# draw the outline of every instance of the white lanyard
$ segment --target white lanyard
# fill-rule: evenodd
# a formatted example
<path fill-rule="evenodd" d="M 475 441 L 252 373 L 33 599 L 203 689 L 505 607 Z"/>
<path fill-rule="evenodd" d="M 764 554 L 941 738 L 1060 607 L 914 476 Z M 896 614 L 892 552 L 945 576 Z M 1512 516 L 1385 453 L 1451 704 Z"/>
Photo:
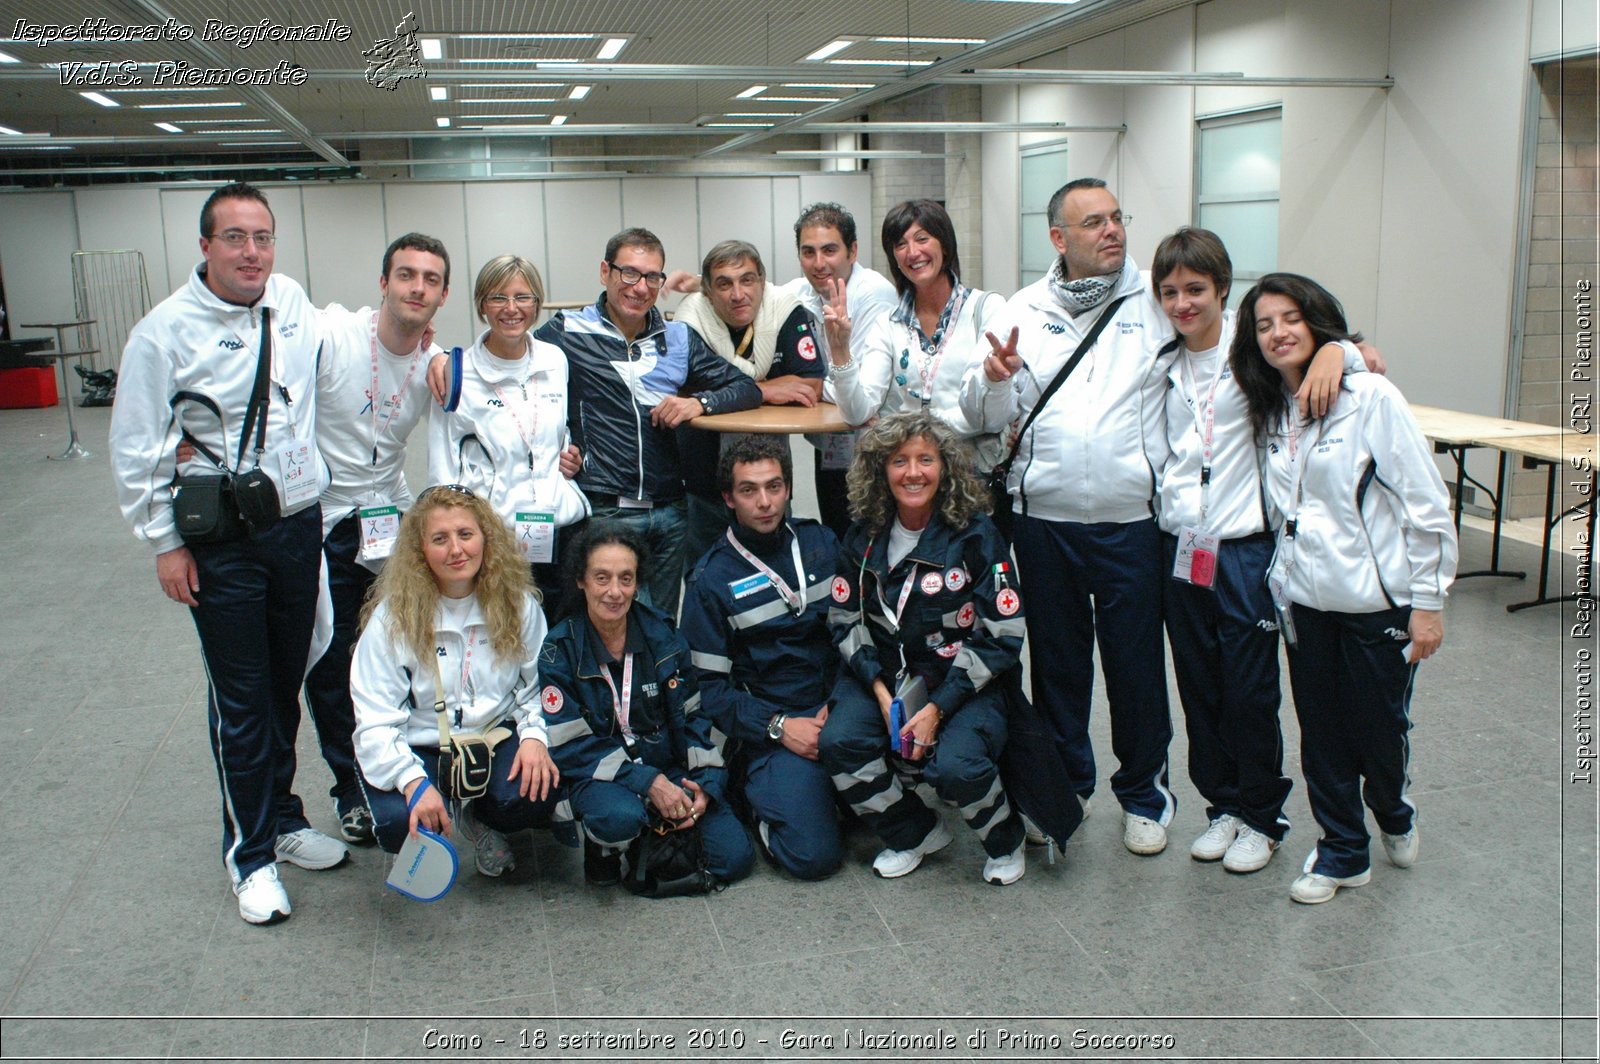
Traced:
<path fill-rule="evenodd" d="M 1202 443 L 1200 524 L 1203 530 L 1206 526 L 1206 516 L 1208 511 L 1215 423 L 1215 398 L 1217 389 L 1228 364 L 1226 354 L 1218 350 L 1217 363 L 1207 395 L 1203 403 L 1199 399 L 1197 382 L 1191 383 L 1189 379 L 1187 359 L 1180 359 L 1180 375 L 1191 394 L 1192 400 L 1190 406 L 1191 414 Z"/>
<path fill-rule="evenodd" d="M 632 675 L 634 654 L 630 652 L 624 655 L 622 690 L 620 695 L 612 679 L 609 665 L 603 665 L 600 671 L 611 691 L 615 718 L 624 736 L 631 740 L 634 736 L 630 725 L 632 682 Z"/>
<path fill-rule="evenodd" d="M 475 702 L 475 686 L 471 674 L 471 663 L 474 628 L 479 626 L 468 625 L 463 634 L 463 640 L 465 647 L 460 673 L 454 717 L 456 726 L 460 728 L 463 724 L 463 704 Z M 441 690 L 438 695 L 443 702 L 445 693 Z"/>
<path fill-rule="evenodd" d="M 920 360 L 918 370 L 921 387 L 920 400 L 922 408 L 927 409 L 931 403 L 933 382 L 937 379 L 938 369 L 959 318 L 968 289 L 962 288 L 952 295 L 953 306 L 946 320 L 946 326 L 933 353 L 929 355 L 923 347 L 919 323 L 916 317 L 914 301 L 907 328 L 911 347 L 918 351 Z M 942 310 L 940 318 L 946 318 Z"/>
<path fill-rule="evenodd" d="M 512 417 L 518 433 L 528 450 L 528 465 L 530 470 L 535 469 L 534 446 L 538 423 L 538 407 L 540 395 L 536 383 L 533 388 L 532 407 L 532 431 L 525 430 L 521 419 L 512 401 L 508 400 L 499 385 L 492 386 L 503 407 Z M 523 382 L 518 385 L 523 394 L 523 402 L 528 402 L 527 383 Z M 534 380 L 534 374 L 530 373 L 528 380 Z"/>
<path fill-rule="evenodd" d="M 793 615 L 797 617 L 803 614 L 806 605 L 805 598 L 806 580 L 798 538 L 786 523 L 791 535 L 792 557 L 796 574 L 796 584 L 792 589 L 778 574 L 750 552 L 738 539 L 730 527 L 725 533 L 728 540 L 740 556 L 768 578 Z"/>
<path fill-rule="evenodd" d="M 899 596 L 897 605 L 892 611 L 882 595 L 881 581 L 876 581 L 875 593 L 886 618 L 890 620 L 896 635 L 900 629 L 900 620 L 913 588 L 917 582 L 916 566 L 914 562 Z"/>

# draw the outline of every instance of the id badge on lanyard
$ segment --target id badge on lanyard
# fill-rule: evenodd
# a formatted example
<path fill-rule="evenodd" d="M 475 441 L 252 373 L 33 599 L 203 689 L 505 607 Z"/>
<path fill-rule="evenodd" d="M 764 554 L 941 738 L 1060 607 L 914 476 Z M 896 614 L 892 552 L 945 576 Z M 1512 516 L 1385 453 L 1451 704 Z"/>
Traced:
<path fill-rule="evenodd" d="M 1214 590 L 1215 571 L 1219 541 L 1218 536 L 1190 526 L 1182 526 L 1177 532 L 1177 547 L 1172 575 L 1174 579 L 1200 587 Z"/>
<path fill-rule="evenodd" d="M 854 457 L 856 438 L 853 432 L 827 434 L 821 437 L 824 442 L 821 452 L 821 467 L 825 470 L 848 470 Z"/>
<path fill-rule="evenodd" d="M 364 563 L 381 563 L 391 555 L 397 540 L 401 516 L 398 507 L 393 505 L 370 505 L 358 507 L 357 511 L 360 540 L 359 559 Z"/>
<path fill-rule="evenodd" d="M 555 560 L 556 525 L 554 513 L 543 511 L 517 511 L 515 515 L 515 533 L 519 550 L 525 561 L 535 564 L 549 564 Z"/>

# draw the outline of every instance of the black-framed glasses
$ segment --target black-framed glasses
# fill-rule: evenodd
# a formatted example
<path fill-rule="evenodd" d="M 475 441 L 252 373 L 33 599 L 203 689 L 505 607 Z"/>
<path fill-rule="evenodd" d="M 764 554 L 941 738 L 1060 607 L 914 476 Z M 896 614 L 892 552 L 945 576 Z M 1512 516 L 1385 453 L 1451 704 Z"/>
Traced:
<path fill-rule="evenodd" d="M 658 290 L 665 284 L 666 274 L 660 271 L 642 272 L 632 267 L 620 266 L 616 263 L 608 260 L 607 264 L 610 269 L 619 275 L 624 285 L 630 286 L 638 284 L 642 279 L 650 290 Z"/>
<path fill-rule="evenodd" d="M 427 488 L 418 495 L 416 500 L 419 504 L 435 493 L 447 492 L 472 498 L 476 497 L 474 492 L 466 486 L 456 483 L 434 485 Z"/>
<path fill-rule="evenodd" d="M 1132 223 L 1133 219 L 1132 215 L 1119 211 L 1106 215 L 1091 215 L 1075 223 L 1058 223 L 1056 228 L 1067 229 L 1078 229 L 1088 232 L 1094 232 L 1103 229 L 1108 223 L 1114 226 L 1123 228 Z"/>
<path fill-rule="evenodd" d="M 253 242 L 257 247 L 266 248 L 272 247 L 276 241 L 275 233 L 264 231 L 253 233 L 230 229 L 213 235 L 209 239 L 215 239 L 232 248 L 241 248 L 248 242 Z"/>

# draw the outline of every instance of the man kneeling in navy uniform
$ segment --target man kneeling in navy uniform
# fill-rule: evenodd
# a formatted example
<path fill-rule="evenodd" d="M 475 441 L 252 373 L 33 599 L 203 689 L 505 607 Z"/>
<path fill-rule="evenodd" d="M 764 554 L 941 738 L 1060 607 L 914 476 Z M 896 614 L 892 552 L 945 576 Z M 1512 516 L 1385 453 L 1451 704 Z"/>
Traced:
<path fill-rule="evenodd" d="M 817 737 L 827 717 L 827 701 L 836 677 L 838 656 L 827 628 L 829 591 L 839 548 L 833 532 L 815 521 L 786 515 L 792 491 L 792 462 L 782 437 L 750 436 L 728 447 L 719 461 L 718 485 L 735 521 L 694 566 L 680 627 L 691 648 L 704 708 L 737 748 L 734 764 L 764 848 L 781 867 L 800 879 L 821 879 L 837 870 L 843 857 L 833 783 L 817 759 Z"/>

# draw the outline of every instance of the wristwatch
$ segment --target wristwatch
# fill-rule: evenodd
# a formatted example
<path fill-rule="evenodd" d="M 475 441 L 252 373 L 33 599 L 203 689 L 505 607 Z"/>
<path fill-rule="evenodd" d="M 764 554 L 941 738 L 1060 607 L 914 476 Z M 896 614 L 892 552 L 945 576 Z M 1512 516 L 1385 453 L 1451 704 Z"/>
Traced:
<path fill-rule="evenodd" d="M 705 415 L 711 415 L 715 413 L 714 406 L 710 392 L 697 393 L 692 397 L 701 402 Z"/>
<path fill-rule="evenodd" d="M 768 737 L 775 742 L 781 742 L 783 735 L 783 730 L 787 715 L 782 713 L 777 713 L 770 718 L 766 728 Z"/>

